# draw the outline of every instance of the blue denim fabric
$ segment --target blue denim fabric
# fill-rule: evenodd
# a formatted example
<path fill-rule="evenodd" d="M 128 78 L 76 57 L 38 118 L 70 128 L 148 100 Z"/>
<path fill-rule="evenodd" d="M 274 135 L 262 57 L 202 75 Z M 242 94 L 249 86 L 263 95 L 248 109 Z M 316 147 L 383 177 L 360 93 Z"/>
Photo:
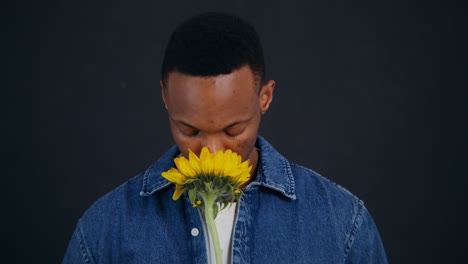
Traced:
<path fill-rule="evenodd" d="M 259 136 L 257 146 L 260 150 L 260 161 L 255 179 L 244 190 L 240 203 L 234 229 L 232 244 L 232 259 L 234 263 L 387 263 L 386 255 L 377 229 L 369 213 L 361 201 L 346 190 L 308 169 L 289 162 L 283 157 L 267 142 Z M 173 147 L 144 173 L 131 179 L 93 204 L 79 221 L 62 263 L 207 263 L 206 239 L 201 217 L 197 209 L 193 208 L 187 199 L 171 200 L 174 186 L 160 175 L 173 166 L 173 158 L 179 154 L 177 148 Z M 195 227 L 199 232 L 192 232 Z"/>

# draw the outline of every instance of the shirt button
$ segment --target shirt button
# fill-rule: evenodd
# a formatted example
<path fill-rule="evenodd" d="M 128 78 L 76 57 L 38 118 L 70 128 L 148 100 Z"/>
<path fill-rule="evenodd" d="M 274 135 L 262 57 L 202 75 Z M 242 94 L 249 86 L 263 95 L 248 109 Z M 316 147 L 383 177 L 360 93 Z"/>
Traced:
<path fill-rule="evenodd" d="M 199 230 L 196 228 L 192 228 L 191 233 L 191 235 L 195 237 L 199 235 Z"/>

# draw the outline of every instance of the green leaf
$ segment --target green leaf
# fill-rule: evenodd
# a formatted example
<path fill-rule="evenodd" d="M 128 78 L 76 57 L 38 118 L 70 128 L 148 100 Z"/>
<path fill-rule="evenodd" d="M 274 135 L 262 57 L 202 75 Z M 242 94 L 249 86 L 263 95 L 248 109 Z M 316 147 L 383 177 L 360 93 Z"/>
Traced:
<path fill-rule="evenodd" d="M 188 191 L 189 199 L 190 203 L 193 204 L 195 203 L 196 199 L 196 189 L 192 189 Z"/>

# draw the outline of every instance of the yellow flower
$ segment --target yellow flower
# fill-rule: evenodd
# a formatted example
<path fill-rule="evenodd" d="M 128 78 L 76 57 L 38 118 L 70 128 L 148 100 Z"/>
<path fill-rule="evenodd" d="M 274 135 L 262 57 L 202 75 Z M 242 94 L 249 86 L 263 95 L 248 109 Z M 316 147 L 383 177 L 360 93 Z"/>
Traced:
<path fill-rule="evenodd" d="M 184 192 L 188 192 L 188 198 L 193 207 L 199 208 L 200 212 L 204 214 L 207 227 L 211 234 L 217 263 L 221 263 L 221 249 L 214 220 L 219 212 L 233 202 L 239 202 L 242 193 L 240 186 L 247 182 L 250 178 L 250 172 L 252 168 L 248 160 L 243 162 L 241 156 L 231 150 L 219 151 L 215 153 L 211 153 L 207 147 L 203 147 L 199 157 L 189 150 L 188 159 L 182 156 L 174 159 L 176 168 L 172 168 L 165 172 L 162 172 L 162 176 L 176 185 L 175 191 L 173 195 L 173 200 L 178 200 Z"/>
<path fill-rule="evenodd" d="M 167 171 L 162 173 L 163 177 L 176 184 L 176 189 L 173 195 L 173 199 L 177 201 L 186 189 L 194 189 L 198 192 L 205 190 L 200 189 L 205 186 L 219 186 L 216 188 L 228 188 L 235 191 L 235 195 L 239 195 L 238 187 L 246 182 L 250 179 L 250 172 L 252 168 L 248 160 L 242 162 L 241 156 L 231 150 L 219 151 L 216 153 L 211 153 L 207 147 L 203 147 L 199 157 L 189 150 L 189 159 L 182 156 L 175 158 L 174 161 L 176 168 L 172 168 Z M 212 182 L 218 182 L 215 178 L 229 177 L 228 186 L 220 186 Z M 204 184 L 200 185 L 195 184 L 197 179 L 201 180 Z"/>

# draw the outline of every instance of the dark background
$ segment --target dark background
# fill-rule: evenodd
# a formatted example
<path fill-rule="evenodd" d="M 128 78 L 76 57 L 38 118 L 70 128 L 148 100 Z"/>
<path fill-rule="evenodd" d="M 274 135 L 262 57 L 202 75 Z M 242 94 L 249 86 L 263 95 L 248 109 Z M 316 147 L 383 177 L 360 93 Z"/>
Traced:
<path fill-rule="evenodd" d="M 364 200 L 379 228 L 391 263 L 449 263 L 465 256 L 467 232 L 465 210 L 467 180 L 466 61 L 466 30 L 462 19 L 465 14 L 461 2 L 401 1 L 320 1 L 297 3 L 291 1 L 235 2 L 164 1 L 114 1 L 105 3 L 101 1 L 16 1 L 3 9 L 4 83 L 2 87 L 3 138 L 2 209 L 2 259 L 10 263 L 59 263 L 78 219 L 93 202 L 131 177 L 143 171 L 173 144 L 160 97 L 159 74 L 164 47 L 173 28 L 189 16 L 204 11 L 225 11 L 240 15 L 255 25 L 262 39 L 267 63 L 267 77 L 276 80 L 277 86 L 273 103 L 263 122 L 261 134 L 290 160 L 307 166 L 345 187 Z"/>

